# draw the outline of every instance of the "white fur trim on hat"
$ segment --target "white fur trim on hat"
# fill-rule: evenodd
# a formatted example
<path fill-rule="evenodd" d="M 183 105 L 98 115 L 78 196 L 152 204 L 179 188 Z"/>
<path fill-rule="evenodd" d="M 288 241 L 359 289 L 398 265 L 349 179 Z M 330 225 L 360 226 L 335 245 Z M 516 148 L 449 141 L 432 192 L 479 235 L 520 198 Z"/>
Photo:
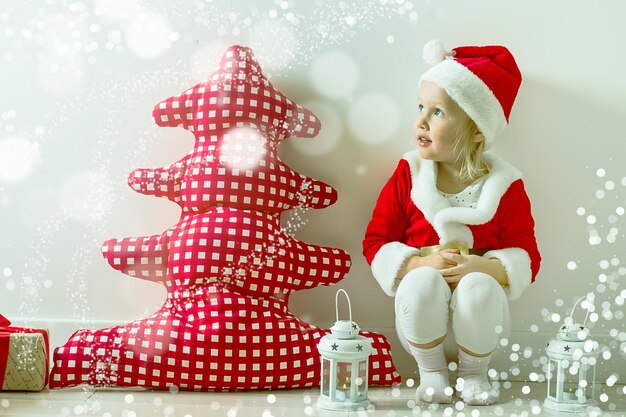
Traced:
<path fill-rule="evenodd" d="M 465 66 L 452 59 L 447 59 L 427 70 L 420 78 L 420 84 L 424 81 L 431 81 L 445 90 L 448 94 L 466 113 L 475 123 L 485 138 L 485 150 L 491 146 L 495 138 L 507 125 L 505 114 L 499 101 L 494 94 L 485 83 Z"/>
<path fill-rule="evenodd" d="M 519 298 L 525 289 L 531 284 L 532 278 L 531 261 L 527 252 L 520 248 L 504 248 L 506 249 L 492 250 L 487 252 L 482 256 L 485 258 L 497 258 L 502 264 L 506 271 L 508 279 L 508 286 L 504 288 L 507 297 L 511 300 Z"/>
<path fill-rule="evenodd" d="M 391 242 L 382 246 L 378 251 L 372 261 L 371 265 L 372 273 L 385 293 L 390 296 L 394 296 L 397 288 L 402 277 L 398 277 L 398 273 L 406 261 L 411 257 L 419 254 L 419 249 L 412 247 L 400 242 Z"/>

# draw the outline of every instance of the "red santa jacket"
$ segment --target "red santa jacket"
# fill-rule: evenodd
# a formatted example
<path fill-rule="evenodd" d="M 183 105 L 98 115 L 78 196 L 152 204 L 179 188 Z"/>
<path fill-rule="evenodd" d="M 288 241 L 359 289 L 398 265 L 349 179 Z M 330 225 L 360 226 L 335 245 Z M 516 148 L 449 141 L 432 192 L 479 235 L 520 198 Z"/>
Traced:
<path fill-rule="evenodd" d="M 406 153 L 391 177 L 381 191 L 363 240 L 363 253 L 383 291 L 393 297 L 399 281 L 398 272 L 408 258 L 419 253 L 419 248 L 451 242 L 466 242 L 470 248 L 490 248 L 484 257 L 499 259 L 507 273 L 509 284 L 505 289 L 509 299 L 518 298 L 527 286 L 535 280 L 541 260 L 534 233 L 534 222 L 528 197 L 519 171 L 505 162 L 489 155 L 485 156 L 492 169 L 486 177 L 476 208 L 451 207 L 447 200 L 438 193 L 436 186 L 436 165 L 433 161 L 420 159 L 418 150 Z"/>

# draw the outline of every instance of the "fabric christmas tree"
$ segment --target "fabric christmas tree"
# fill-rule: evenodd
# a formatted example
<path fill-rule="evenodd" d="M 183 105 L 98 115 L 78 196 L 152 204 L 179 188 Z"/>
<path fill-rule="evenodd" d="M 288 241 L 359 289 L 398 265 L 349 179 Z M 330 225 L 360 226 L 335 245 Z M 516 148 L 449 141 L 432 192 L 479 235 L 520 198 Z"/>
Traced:
<path fill-rule="evenodd" d="M 295 172 L 277 157 L 277 145 L 288 136 L 315 137 L 320 129 L 320 122 L 313 113 L 293 102 L 274 88 L 262 72 L 250 49 L 232 45 L 223 56 L 218 69 L 204 82 L 157 104 L 152 112 L 158 126 L 181 126 L 195 134 L 195 146 L 184 158 L 168 167 L 136 170 L 129 175 L 129 185 L 137 192 L 170 199 L 182 207 L 182 215 L 177 224 L 158 235 L 108 240 L 103 246 L 103 254 L 111 266 L 131 276 L 161 283 L 167 288 L 167 299 L 161 308 L 148 318 L 101 330 L 79 330 L 65 344 L 55 350 L 50 386 L 54 388 L 81 384 L 167 388 L 173 385 L 186 390 L 214 389 L 219 390 L 311 387 L 319 384 L 320 362 L 316 344 L 327 331 L 302 322 L 288 310 L 288 298 L 292 291 L 337 283 L 348 273 L 351 263 L 349 255 L 340 249 L 306 244 L 287 234 L 280 224 L 280 213 L 295 208 L 325 208 L 337 200 L 336 191 L 328 185 Z M 388 342 L 379 334 L 362 332 L 372 339 L 375 351 L 370 360 L 369 383 L 384 385 L 400 381 L 391 360 Z"/>

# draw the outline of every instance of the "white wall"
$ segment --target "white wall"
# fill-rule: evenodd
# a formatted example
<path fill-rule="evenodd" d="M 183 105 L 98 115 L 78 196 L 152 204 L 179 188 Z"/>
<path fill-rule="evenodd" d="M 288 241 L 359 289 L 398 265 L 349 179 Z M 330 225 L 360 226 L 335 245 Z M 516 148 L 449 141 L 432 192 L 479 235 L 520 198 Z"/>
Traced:
<path fill-rule="evenodd" d="M 625 3 L 617 0 L 598 3 L 560 0 L 520 2 L 443 0 L 435 2 L 413 2 L 410 11 L 398 12 L 409 4 L 347 1 L 343 10 L 334 2 L 291 1 L 286 11 L 276 2 L 207 2 L 201 11 L 191 2 L 122 2 L 113 10 L 103 2 L 85 3 L 76 10 L 44 5 L 40 2 L 7 2 L 1 11 L 0 60 L 0 312 L 20 323 L 51 326 L 53 346 L 60 344 L 79 323 L 97 326 L 144 317 L 160 305 L 165 293 L 159 285 L 134 279 L 110 269 L 98 253 L 106 238 L 155 234 L 177 221 L 179 210 L 171 202 L 134 194 L 126 185 L 126 174 L 134 168 L 166 165 L 186 153 L 192 144 L 191 134 L 180 129 L 159 129 L 151 121 L 152 105 L 199 81 L 213 69 L 223 48 L 232 42 L 250 45 L 277 87 L 297 102 L 310 106 L 322 119 L 323 127 L 317 142 L 290 138 L 280 149 L 281 157 L 296 170 L 329 183 L 339 191 L 339 202 L 326 210 L 309 211 L 296 237 L 307 242 L 344 248 L 353 255 L 351 273 L 338 286 L 294 293 L 290 306 L 299 317 L 326 328 L 334 321 L 332 305 L 336 288 L 346 288 L 353 299 L 354 316 L 362 328 L 386 333 L 392 342 L 395 361 L 403 374 L 412 375 L 416 370 L 393 336 L 393 302 L 378 288 L 361 254 L 360 242 L 379 191 L 403 153 L 413 147 L 409 129 L 415 113 L 417 79 L 426 67 L 420 58 L 423 43 L 437 37 L 450 48 L 462 44 L 506 44 L 514 54 L 525 77 L 507 129 L 493 150 L 523 171 L 537 225 L 537 238 L 544 260 L 537 281 L 519 301 L 512 302 L 513 334 L 496 358 L 495 367 L 513 380 L 527 378 L 530 372 L 540 372 L 536 362 L 559 324 L 549 319 L 555 312 L 562 319 L 576 298 L 594 291 L 597 318 L 591 334 L 609 346 L 612 356 L 601 369 L 601 380 L 616 371 L 625 375 L 623 301 L 625 263 L 624 217 L 615 210 L 626 205 L 623 120 L 626 107 L 626 59 L 623 53 Z M 531 357 L 515 362 L 509 360 L 516 344 L 535 349 Z M 142 10 L 157 29 L 153 33 L 140 30 Z M 20 138 L 25 148 L 9 148 L 10 138 Z M 300 20 L 296 27 L 284 19 L 290 11 Z M 589 245 L 592 230 L 596 230 L 602 243 Z M 606 240 L 611 228 L 617 228 L 614 243 Z M 596 215 L 596 224 L 588 224 L 587 215 Z M 172 45 L 163 48 L 162 33 Z"/>

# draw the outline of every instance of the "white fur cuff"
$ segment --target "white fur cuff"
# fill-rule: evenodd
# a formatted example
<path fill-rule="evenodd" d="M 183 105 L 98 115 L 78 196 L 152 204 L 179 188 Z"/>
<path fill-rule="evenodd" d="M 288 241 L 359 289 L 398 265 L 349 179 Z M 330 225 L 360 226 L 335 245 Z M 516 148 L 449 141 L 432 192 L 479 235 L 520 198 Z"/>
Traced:
<path fill-rule="evenodd" d="M 407 259 L 415 255 L 419 255 L 419 249 L 412 247 L 400 242 L 391 242 L 384 245 L 379 249 L 371 263 L 372 273 L 385 293 L 390 296 L 394 296 L 399 282 L 402 277 L 398 277 L 399 270 L 401 269 Z"/>
<path fill-rule="evenodd" d="M 493 250 L 489 251 L 482 256 L 486 258 L 495 258 L 499 260 L 505 268 L 508 278 L 508 287 L 503 287 L 509 300 L 513 300 L 519 298 L 525 289 L 530 285 L 532 278 L 532 273 L 530 265 L 531 260 L 527 252 L 520 248 L 505 248 L 507 249 Z"/>

